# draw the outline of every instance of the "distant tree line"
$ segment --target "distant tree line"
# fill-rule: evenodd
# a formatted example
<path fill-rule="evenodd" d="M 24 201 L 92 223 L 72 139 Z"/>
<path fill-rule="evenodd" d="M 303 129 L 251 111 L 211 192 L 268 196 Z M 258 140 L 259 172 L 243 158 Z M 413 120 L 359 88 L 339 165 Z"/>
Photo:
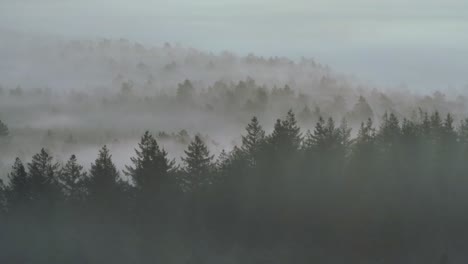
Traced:
<path fill-rule="evenodd" d="M 248 124 L 240 146 L 215 158 L 198 135 L 187 147 L 181 165 L 177 165 L 148 131 L 143 135 L 130 164 L 121 173 L 115 166 L 108 148 L 104 145 L 89 171 L 85 171 L 74 155 L 62 166 L 44 148 L 27 163 L 16 159 L 5 183 L 0 185 L 0 262 L 8 263 L 309 263 L 335 257 L 334 261 L 357 263 L 376 261 L 384 263 L 409 263 L 409 257 L 424 252 L 417 262 L 427 259 L 446 261 L 451 250 L 466 241 L 468 234 L 468 119 L 456 126 L 451 115 L 443 117 L 438 113 L 422 113 L 417 121 L 399 119 L 393 113 L 385 114 L 377 128 L 371 118 L 362 123 L 356 137 L 352 137 L 345 120 L 337 125 L 334 120 L 320 118 L 312 131 L 301 131 L 293 112 L 289 111 L 285 117 L 277 120 L 271 133 L 267 134 L 254 116 Z"/>

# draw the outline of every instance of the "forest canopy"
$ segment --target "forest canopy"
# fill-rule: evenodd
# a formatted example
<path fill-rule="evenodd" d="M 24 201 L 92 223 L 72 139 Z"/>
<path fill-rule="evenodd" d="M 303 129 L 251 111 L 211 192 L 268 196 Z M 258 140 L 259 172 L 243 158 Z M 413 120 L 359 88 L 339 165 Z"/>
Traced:
<path fill-rule="evenodd" d="M 294 258 L 298 264 L 313 261 L 336 261 L 333 256 L 342 256 L 350 260 L 377 260 L 385 256 L 388 263 L 401 261 L 402 252 L 411 249 L 421 262 L 445 256 L 445 250 L 425 251 L 426 247 L 445 248 L 449 243 L 457 243 L 466 240 L 465 224 L 468 219 L 466 187 L 467 183 L 468 119 L 456 124 L 451 114 L 442 117 L 439 112 L 422 112 L 418 121 L 400 119 L 393 113 L 385 113 L 377 127 L 371 118 L 362 123 L 354 138 L 346 122 L 336 123 L 333 118 L 319 118 L 312 130 L 302 131 L 292 110 L 277 120 L 271 133 L 266 132 L 257 118 L 253 117 L 242 134 L 242 144 L 214 156 L 200 136 L 196 135 L 184 152 L 181 165 L 176 165 L 151 133 L 145 132 L 134 151 L 130 164 L 122 171 L 117 169 L 108 148 L 103 146 L 88 171 L 79 164 L 79 157 L 72 155 L 65 164 L 59 164 L 45 148 L 26 162 L 16 159 L 0 192 L 2 235 L 0 241 L 2 252 L 0 259 L 39 263 L 98 263 L 103 260 L 112 263 L 146 262 L 189 263 L 223 262 L 232 259 L 249 263 L 264 261 L 280 263 Z M 463 247 L 453 247 L 451 253 L 455 258 L 463 255 Z"/>
<path fill-rule="evenodd" d="M 66 41 L 61 39 L 29 37 L 12 34 L 0 43 L 0 219 L 0 263 L 7 263 L 304 263 L 435 263 L 464 262 L 467 238 L 468 180 L 468 118 L 466 92 L 452 93 L 436 91 L 417 93 L 408 88 L 380 87 L 334 71 L 310 58 L 293 59 L 221 52 L 216 54 L 168 43 L 150 47 L 124 39 L 109 39 Z"/>

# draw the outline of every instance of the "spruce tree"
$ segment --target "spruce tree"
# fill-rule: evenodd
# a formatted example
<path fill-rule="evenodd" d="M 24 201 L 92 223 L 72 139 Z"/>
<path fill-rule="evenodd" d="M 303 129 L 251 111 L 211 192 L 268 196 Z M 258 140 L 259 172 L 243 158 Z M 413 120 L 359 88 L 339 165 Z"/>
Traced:
<path fill-rule="evenodd" d="M 460 123 L 460 124 L 458 128 L 458 136 L 460 144 L 466 149 L 464 150 L 468 150 L 468 118 L 461 120 Z"/>
<path fill-rule="evenodd" d="M 339 139 L 339 143 L 340 147 L 344 154 L 346 154 L 347 150 L 350 146 L 352 142 L 351 137 L 351 133 L 352 129 L 348 127 L 348 124 L 346 118 L 343 118 L 337 130 L 338 137 Z"/>
<path fill-rule="evenodd" d="M 303 146 L 303 148 L 306 152 L 310 152 L 314 150 L 315 146 L 316 146 L 321 142 L 325 140 L 326 134 L 325 121 L 322 116 L 320 116 L 318 121 L 316 124 L 313 132 L 309 131 L 307 131 Z"/>
<path fill-rule="evenodd" d="M 265 132 L 259 123 L 257 118 L 253 117 L 249 123 L 246 128 L 246 135 L 242 137 L 242 145 L 241 149 L 245 155 L 246 155 L 250 165 L 255 165 L 257 156 L 265 139 Z"/>
<path fill-rule="evenodd" d="M 3 219 L 3 215 L 7 210 L 7 204 L 6 187 L 3 181 L 3 180 L 0 179 L 0 215 L 1 219 Z M 0 225 L 3 225 L 2 220 L 0 220 Z M 1 242 L 3 238 L 0 238 L 0 242 Z"/>
<path fill-rule="evenodd" d="M 385 151 L 392 147 L 396 146 L 400 139 L 401 133 L 401 128 L 398 119 L 394 113 L 389 113 L 391 114 L 385 113 L 383 117 L 382 123 L 377 134 L 381 148 Z"/>
<path fill-rule="evenodd" d="M 55 204 L 61 197 L 61 193 L 58 176 L 59 172 L 59 164 L 53 161 L 53 157 L 44 149 L 41 149 L 41 152 L 33 156 L 32 161 L 28 165 L 29 172 L 29 176 L 31 183 L 31 196 L 33 200 L 49 205 Z"/>
<path fill-rule="evenodd" d="M 443 139 L 445 143 L 454 143 L 454 140 L 455 142 L 457 135 L 454 126 L 454 119 L 453 117 L 449 112 L 443 122 L 442 127 L 443 135 Z"/>
<path fill-rule="evenodd" d="M 184 151 L 185 155 L 182 159 L 185 164 L 185 171 L 187 175 L 187 180 L 192 189 L 197 189 L 202 188 L 212 183 L 211 177 L 211 173 L 213 168 L 213 161 L 214 156 L 210 155 L 208 148 L 199 135 L 196 135 L 194 140 L 189 144 L 188 149 Z"/>
<path fill-rule="evenodd" d="M 404 144 L 416 144 L 421 131 L 420 130 L 418 124 L 417 124 L 412 121 L 408 119 L 404 118 L 401 127 L 401 131 L 402 139 Z"/>
<path fill-rule="evenodd" d="M 85 200 L 86 194 L 85 183 L 87 176 L 86 172 L 83 171 L 83 166 L 77 163 L 77 159 L 75 155 L 71 155 L 71 156 L 67 162 L 63 167 L 60 172 L 60 180 L 63 192 L 66 198 L 70 201 L 77 202 Z"/>
<path fill-rule="evenodd" d="M 270 147 L 271 147 L 280 153 L 288 153 L 290 154 L 298 150 L 301 144 L 302 136 L 300 132 L 300 128 L 297 124 L 295 116 L 292 110 L 289 110 L 285 119 L 283 120 L 278 119 L 274 126 L 274 130 L 268 139 Z"/>
<path fill-rule="evenodd" d="M 376 153 L 376 131 L 373 125 L 372 119 L 368 118 L 366 122 L 361 122 L 360 128 L 352 146 L 352 151 L 350 157 L 350 174 L 351 176 L 348 180 L 347 185 L 356 193 L 362 193 L 362 195 L 367 195 L 363 190 L 369 189 L 369 185 L 374 176 L 377 167 L 375 163 Z"/>
<path fill-rule="evenodd" d="M 89 177 L 87 180 L 87 190 L 89 194 L 89 200 L 97 206 L 115 205 L 118 199 L 119 192 L 121 191 L 122 183 L 117 170 L 112 160 L 112 157 L 106 145 L 99 152 L 97 159 L 91 166 Z"/>
<path fill-rule="evenodd" d="M 304 148 L 309 151 L 313 151 L 317 152 L 326 151 L 336 150 L 338 148 L 347 148 L 350 143 L 350 131 L 344 118 L 341 125 L 337 128 L 333 119 L 331 117 L 325 122 L 324 118 L 320 118 L 315 127 L 313 133 L 308 132 L 304 143 Z"/>
<path fill-rule="evenodd" d="M 167 156 L 167 152 L 159 147 L 158 143 L 150 133 L 147 130 L 142 137 L 140 143 L 138 143 L 138 149 L 135 149 L 136 156 L 131 158 L 132 166 L 126 166 L 126 175 L 130 176 L 134 184 L 138 191 L 151 193 L 149 192 L 158 193 L 162 185 L 168 183 L 171 171 L 174 169 L 174 161 L 169 160 Z"/>
<path fill-rule="evenodd" d="M 9 130 L 6 124 L 4 124 L 0 119 L 0 137 L 5 137 L 9 135 Z"/>
<path fill-rule="evenodd" d="M 152 243 L 156 238 L 160 238 L 156 241 L 162 241 L 166 240 L 174 235 L 167 228 L 173 224 L 175 213 L 174 207 L 176 200 L 175 192 L 178 186 L 174 178 L 174 161 L 169 160 L 166 151 L 160 148 L 155 138 L 147 131 L 146 131 L 142 137 L 135 152 L 135 156 L 131 158 L 132 166 L 126 166 L 125 174 L 133 181 L 134 186 L 135 202 L 133 206 L 136 221 L 138 234 L 142 240 L 140 248 L 141 252 L 145 257 L 158 260 L 162 262 L 162 254 L 165 254 L 166 245 L 160 244 L 156 249 Z"/>
<path fill-rule="evenodd" d="M 374 153 L 376 133 L 375 129 L 373 126 L 373 122 L 371 118 L 368 118 L 366 122 L 362 122 L 356 138 L 352 147 L 352 153 L 351 157 L 352 165 L 360 169 L 365 168 L 367 164 L 371 164 L 369 159 L 373 157 Z"/>
<path fill-rule="evenodd" d="M 9 183 L 6 189 L 6 197 L 8 204 L 8 206 L 13 208 L 21 206 L 26 204 L 31 201 L 32 196 L 31 191 L 31 182 L 28 176 L 24 166 L 22 162 L 19 158 L 16 158 L 13 167 L 12 165 L 12 170 L 8 176 Z"/>

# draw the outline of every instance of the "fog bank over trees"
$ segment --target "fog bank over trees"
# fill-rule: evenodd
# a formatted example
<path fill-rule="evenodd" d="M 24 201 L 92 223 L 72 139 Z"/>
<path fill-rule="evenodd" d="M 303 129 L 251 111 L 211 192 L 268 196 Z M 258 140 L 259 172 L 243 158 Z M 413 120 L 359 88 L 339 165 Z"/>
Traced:
<path fill-rule="evenodd" d="M 229 150 L 239 143 L 241 129 L 253 114 L 268 127 L 273 127 L 276 118 L 290 109 L 296 113 L 300 124 L 307 129 L 312 129 L 320 117 L 332 117 L 337 120 L 345 119 L 356 134 L 361 121 L 372 117 L 378 125 L 384 113 L 392 113 L 401 118 L 416 120 L 424 112 L 438 111 L 443 115 L 451 112 L 457 122 L 466 114 L 466 98 L 464 94 L 445 94 L 441 92 L 426 94 L 412 92 L 409 88 L 404 92 L 371 86 L 351 77 L 336 73 L 329 67 L 312 59 L 293 60 L 281 57 L 238 56 L 228 51 L 216 54 L 167 43 L 161 46 L 149 47 L 123 39 L 71 40 L 41 36 L 32 36 L 9 32 L 0 44 L 0 119 L 8 128 L 9 134 L 2 141 L 1 165 L 10 165 L 16 156 L 29 159 L 36 150 L 45 147 L 64 160 L 72 153 L 91 158 L 101 145 L 106 144 L 112 149 L 119 168 L 128 161 L 129 153 L 143 131 L 149 130 L 157 135 L 164 145 L 176 156 L 181 153 L 188 142 L 197 134 L 203 135 L 213 152 L 219 153 L 224 149 Z M 84 164 L 90 164 L 92 160 L 88 159 Z"/>

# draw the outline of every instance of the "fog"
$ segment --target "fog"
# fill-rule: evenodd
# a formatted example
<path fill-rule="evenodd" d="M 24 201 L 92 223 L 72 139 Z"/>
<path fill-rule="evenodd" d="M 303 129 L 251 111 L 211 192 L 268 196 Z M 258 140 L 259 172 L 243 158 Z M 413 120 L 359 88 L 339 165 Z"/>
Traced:
<path fill-rule="evenodd" d="M 266 57 L 252 54 L 242 55 L 228 51 L 214 52 L 201 50 L 180 44 L 167 43 L 149 46 L 127 39 L 109 39 L 105 38 L 81 39 L 7 31 L 2 31 L 3 40 L 0 44 L 0 78 L 1 92 L 0 119 L 7 124 L 11 131 L 9 142 L 2 154 L 2 166 L 9 166 L 16 156 L 27 159 L 43 146 L 63 160 L 73 153 L 83 155 L 89 165 L 95 152 L 105 143 L 113 150 L 119 169 L 128 162 L 132 149 L 144 131 L 149 130 L 153 133 L 163 132 L 176 134 L 185 129 L 189 135 L 182 144 L 167 137 L 161 139 L 173 157 L 179 157 L 191 137 L 198 133 L 205 135 L 213 153 L 220 153 L 221 149 L 230 150 L 240 143 L 240 135 L 249 119 L 255 115 L 268 127 L 273 127 L 276 118 L 283 116 L 290 109 L 296 113 L 304 130 L 312 129 L 320 116 L 337 120 L 345 118 L 355 134 L 361 122 L 372 117 L 377 123 L 386 112 L 396 113 L 400 118 L 414 118 L 422 111 L 438 111 L 442 114 L 452 113 L 458 122 L 466 113 L 466 91 L 442 90 L 433 92 L 429 89 L 422 91 L 403 85 L 396 87 L 379 86 L 349 74 L 342 74 L 325 64 L 311 58 Z"/>
<path fill-rule="evenodd" d="M 0 234 L 0 262 L 37 263 L 302 263 L 466 263 L 467 220 L 468 86 L 468 35 L 468 2 L 459 0 L 370 1 L 307 0 L 199 0 L 134 0 L 64 0 L 0 0 Z"/>
<path fill-rule="evenodd" d="M 311 57 L 333 66 L 337 71 L 356 75 L 365 80 L 387 87 L 397 87 L 403 84 L 420 91 L 431 90 L 464 90 L 468 82 L 463 75 L 467 59 L 468 36 L 462 33 L 468 30 L 466 1 L 459 0 L 441 1 L 373 1 L 365 0 L 343 1 L 306 1 L 300 0 L 286 1 L 268 1 L 264 0 L 244 1 L 225 0 L 221 1 L 186 1 L 182 0 L 170 1 L 122 1 L 56 1 L 52 0 L 36 1 L 16 1 L 2 0 L 0 11 L 0 27 L 21 32 L 47 34 L 80 38 L 104 37 L 117 39 L 126 38 L 148 45 L 157 45 L 165 42 L 178 43 L 210 51 L 228 50 L 244 55 L 251 52 L 266 56 Z"/>

